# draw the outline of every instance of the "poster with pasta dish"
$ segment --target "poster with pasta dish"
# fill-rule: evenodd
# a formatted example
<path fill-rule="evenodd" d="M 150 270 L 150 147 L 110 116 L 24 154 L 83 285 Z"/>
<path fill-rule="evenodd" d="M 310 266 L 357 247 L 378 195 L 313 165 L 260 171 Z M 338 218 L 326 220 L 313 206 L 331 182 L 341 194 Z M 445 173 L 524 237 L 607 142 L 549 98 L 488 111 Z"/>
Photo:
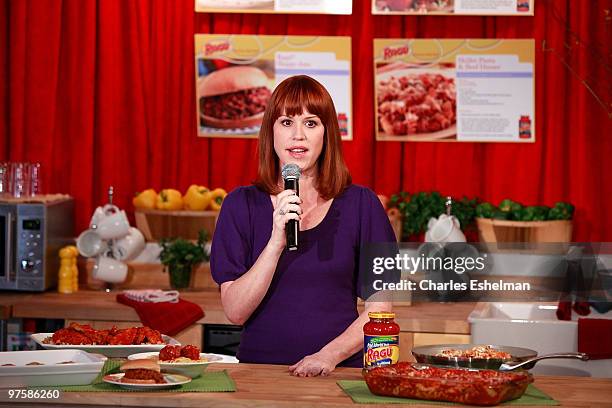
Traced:
<path fill-rule="evenodd" d="M 372 0 L 372 14 L 422 15 L 494 15 L 517 16 L 534 16 L 534 0 Z"/>
<path fill-rule="evenodd" d="M 286 78 L 297 75 L 308 75 L 320 82 L 330 94 L 334 103 L 343 140 L 352 140 L 351 61 L 351 37 L 246 35 L 195 34 L 196 106 L 199 137 L 223 137 L 254 138 L 258 135 L 266 106 L 275 87 Z"/>
<path fill-rule="evenodd" d="M 535 53 L 534 40 L 475 39 L 374 39 L 374 52 L 376 139 L 384 141 L 449 141 L 472 142 L 535 142 L 535 84 L 534 75 Z"/>
<path fill-rule="evenodd" d="M 348 15 L 352 14 L 352 0 L 195 0 L 195 12 L 251 13 L 281 13 L 285 14 L 289 13 L 306 14 L 343 14 Z"/>

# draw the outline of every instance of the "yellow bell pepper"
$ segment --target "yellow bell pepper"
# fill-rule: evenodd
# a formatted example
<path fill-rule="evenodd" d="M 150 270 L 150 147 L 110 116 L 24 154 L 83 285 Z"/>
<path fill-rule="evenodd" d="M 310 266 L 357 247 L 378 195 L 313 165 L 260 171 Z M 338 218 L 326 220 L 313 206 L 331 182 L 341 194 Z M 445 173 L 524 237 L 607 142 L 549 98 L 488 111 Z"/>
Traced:
<path fill-rule="evenodd" d="M 182 196 L 180 192 L 174 189 L 162 189 L 158 195 L 156 203 L 156 208 L 163 210 L 179 210 L 183 208 L 183 201 Z"/>
<path fill-rule="evenodd" d="M 211 194 L 210 209 L 216 211 L 220 210 L 222 203 L 228 193 L 225 190 L 221 188 L 217 188 L 211 192 Z"/>
<path fill-rule="evenodd" d="M 211 193 L 209 189 L 203 186 L 192 184 L 188 189 L 183 199 L 184 207 L 187 210 L 205 210 L 208 206 L 211 200 Z"/>
<path fill-rule="evenodd" d="M 156 205 L 156 201 L 158 196 L 156 191 L 153 189 L 148 189 L 136 194 L 132 201 L 135 208 L 140 209 L 154 209 Z"/>

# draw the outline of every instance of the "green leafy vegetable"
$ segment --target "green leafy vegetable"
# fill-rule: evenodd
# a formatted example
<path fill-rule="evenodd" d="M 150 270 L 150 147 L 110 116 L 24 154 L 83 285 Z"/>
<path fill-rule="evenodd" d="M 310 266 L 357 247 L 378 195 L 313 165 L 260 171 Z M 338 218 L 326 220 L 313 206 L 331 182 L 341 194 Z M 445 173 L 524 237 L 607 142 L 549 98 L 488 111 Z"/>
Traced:
<path fill-rule="evenodd" d="M 196 243 L 180 238 L 161 239 L 160 244 L 162 248 L 159 258 L 162 264 L 168 267 L 172 265 L 190 267 L 198 263 L 209 260 L 209 256 L 205 251 L 204 246 L 209 235 L 203 230 L 198 233 L 198 239 Z"/>
<path fill-rule="evenodd" d="M 499 208 L 488 202 L 480 202 L 475 198 L 462 197 L 460 200 L 453 199 L 451 214 L 457 217 L 463 230 L 470 227 L 473 223 L 475 217 L 505 220 L 528 221 L 561 220 L 568 220 L 573 218 L 574 206 L 568 203 L 558 202 L 551 208 L 544 206 L 525 206 L 510 199 L 501 200 Z M 388 208 L 398 208 L 403 217 L 403 227 L 402 234 L 404 239 L 425 232 L 430 218 L 437 217 L 446 212 L 445 197 L 438 192 L 420 192 L 412 194 L 403 191 L 390 197 Z"/>
<path fill-rule="evenodd" d="M 476 198 L 472 199 L 466 198 L 468 197 L 464 197 L 459 200 L 453 201 L 451 208 L 451 214 L 455 216 L 459 220 L 462 231 L 463 230 L 473 223 L 476 215 L 477 202 Z"/>
<path fill-rule="evenodd" d="M 573 216 L 574 210 L 574 206 L 571 204 L 563 202 L 557 202 L 554 207 L 550 208 L 547 214 L 547 220 L 570 220 Z"/>
<path fill-rule="evenodd" d="M 493 218 L 493 216 L 496 210 L 497 210 L 495 206 L 488 202 L 484 202 L 477 205 L 475 211 L 477 217 L 484 218 Z"/>
<path fill-rule="evenodd" d="M 519 203 L 509 199 L 504 199 L 499 205 L 499 210 L 508 213 L 505 219 L 514 220 L 519 220 L 521 215 L 520 216 L 523 206 Z"/>

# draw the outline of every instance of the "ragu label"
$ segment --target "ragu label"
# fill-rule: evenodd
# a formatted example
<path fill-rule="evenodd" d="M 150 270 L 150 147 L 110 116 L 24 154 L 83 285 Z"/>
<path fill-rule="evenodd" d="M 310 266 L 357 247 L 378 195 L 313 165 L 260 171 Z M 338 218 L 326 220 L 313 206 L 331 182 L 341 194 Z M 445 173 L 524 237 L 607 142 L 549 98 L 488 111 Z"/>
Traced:
<path fill-rule="evenodd" d="M 409 53 L 409 49 L 408 45 L 403 45 L 401 46 L 385 47 L 383 50 L 383 59 L 385 60 L 393 58 L 399 56 L 408 55 Z"/>
<path fill-rule="evenodd" d="M 214 42 L 210 42 L 205 44 L 204 49 L 204 54 L 208 56 L 209 55 L 220 52 L 227 51 L 230 49 L 230 43 L 227 41 L 218 41 Z"/>
<path fill-rule="evenodd" d="M 374 336 L 364 335 L 364 368 L 369 369 L 382 366 L 396 364 L 399 358 L 399 336 L 395 335 L 379 336 Z"/>
<path fill-rule="evenodd" d="M 525 116 L 521 116 L 519 122 L 519 138 L 524 139 L 530 139 L 531 137 L 531 121 L 530 117 L 527 115 Z"/>
<path fill-rule="evenodd" d="M 528 12 L 530 8 L 530 4 L 529 0 L 517 0 L 517 11 L 522 12 Z"/>

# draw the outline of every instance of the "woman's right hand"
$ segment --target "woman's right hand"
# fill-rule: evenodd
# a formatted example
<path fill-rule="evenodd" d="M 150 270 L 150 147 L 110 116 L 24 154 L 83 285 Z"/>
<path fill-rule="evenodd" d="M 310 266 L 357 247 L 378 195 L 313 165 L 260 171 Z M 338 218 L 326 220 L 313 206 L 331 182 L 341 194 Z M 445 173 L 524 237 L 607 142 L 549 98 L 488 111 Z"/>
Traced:
<path fill-rule="evenodd" d="M 301 220 L 302 209 L 299 204 L 303 201 L 296 195 L 294 190 L 284 190 L 276 196 L 276 203 L 273 214 L 273 226 L 271 236 L 269 243 L 274 249 L 281 250 L 285 248 L 286 244 L 286 240 L 285 227 L 287 222 L 292 219 L 299 221 Z"/>

